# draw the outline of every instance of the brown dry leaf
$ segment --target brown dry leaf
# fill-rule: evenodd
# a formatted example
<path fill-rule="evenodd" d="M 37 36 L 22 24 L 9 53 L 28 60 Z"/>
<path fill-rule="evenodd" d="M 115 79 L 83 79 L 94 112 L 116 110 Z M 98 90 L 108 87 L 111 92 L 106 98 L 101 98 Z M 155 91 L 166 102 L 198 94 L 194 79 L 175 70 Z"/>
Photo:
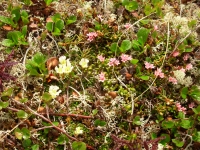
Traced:
<path fill-rule="evenodd" d="M 47 68 L 50 72 L 50 70 L 55 68 L 58 64 L 58 59 L 56 57 L 52 57 L 48 59 L 46 63 L 47 64 Z"/>
<path fill-rule="evenodd" d="M 3 29 L 7 31 L 11 31 L 12 29 L 12 27 L 7 25 L 5 25 L 4 24 Z"/>
<path fill-rule="evenodd" d="M 112 91 L 113 92 L 108 92 L 108 95 L 112 97 L 113 99 L 116 98 L 117 94 L 116 92 Z"/>

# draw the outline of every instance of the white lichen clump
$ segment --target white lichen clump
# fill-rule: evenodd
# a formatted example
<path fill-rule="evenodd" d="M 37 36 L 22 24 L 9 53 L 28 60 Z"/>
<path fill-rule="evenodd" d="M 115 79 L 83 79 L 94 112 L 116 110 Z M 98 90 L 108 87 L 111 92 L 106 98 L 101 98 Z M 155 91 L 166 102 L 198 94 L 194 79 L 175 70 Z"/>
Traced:
<path fill-rule="evenodd" d="M 186 85 L 184 86 L 188 87 L 193 84 L 191 76 L 184 77 L 186 76 L 185 72 L 184 72 L 181 70 L 175 70 L 177 71 L 173 71 L 174 75 L 177 80 L 177 83 L 182 85 Z"/>

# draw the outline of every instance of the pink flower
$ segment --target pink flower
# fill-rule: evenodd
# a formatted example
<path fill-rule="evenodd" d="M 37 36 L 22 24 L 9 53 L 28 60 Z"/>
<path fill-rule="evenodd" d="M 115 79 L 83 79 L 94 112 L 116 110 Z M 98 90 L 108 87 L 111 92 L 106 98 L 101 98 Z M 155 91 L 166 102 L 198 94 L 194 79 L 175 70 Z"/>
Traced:
<path fill-rule="evenodd" d="M 98 76 L 99 80 L 99 82 L 104 82 L 105 80 L 105 73 L 101 72 Z"/>
<path fill-rule="evenodd" d="M 187 64 L 185 69 L 188 70 L 192 69 L 193 67 L 194 66 L 190 63 L 191 64 Z"/>
<path fill-rule="evenodd" d="M 146 69 L 152 69 L 156 67 L 152 64 L 145 61 L 144 65 L 145 63 L 145 66 Z"/>
<path fill-rule="evenodd" d="M 181 68 L 180 71 L 185 72 L 185 69 L 183 68 Z"/>
<path fill-rule="evenodd" d="M 157 31 L 158 30 L 158 26 L 156 25 L 154 25 L 154 31 Z"/>
<path fill-rule="evenodd" d="M 125 62 L 132 59 L 133 58 L 129 55 L 123 54 L 119 57 L 121 57 L 121 61 L 124 62 Z"/>
<path fill-rule="evenodd" d="M 186 108 L 181 106 L 181 104 L 179 102 L 175 104 L 178 110 L 179 111 L 184 113 L 185 115 L 186 113 Z"/>
<path fill-rule="evenodd" d="M 194 102 L 193 102 L 189 104 L 189 108 L 192 108 L 190 109 L 194 108 L 195 104 Z"/>
<path fill-rule="evenodd" d="M 110 58 L 108 65 L 111 66 L 119 65 L 120 64 L 119 60 L 118 60 L 115 58 Z"/>
<path fill-rule="evenodd" d="M 172 55 L 174 57 L 176 57 L 180 54 L 179 51 L 174 51 Z"/>
<path fill-rule="evenodd" d="M 189 54 L 185 54 L 187 55 L 184 55 L 183 60 L 186 60 L 184 61 L 189 60 L 187 59 L 191 56 Z"/>
<path fill-rule="evenodd" d="M 88 38 L 87 40 L 91 42 L 92 41 L 96 38 L 95 37 L 99 36 L 98 35 L 96 32 L 91 32 L 87 34 Z"/>
<path fill-rule="evenodd" d="M 164 78 L 164 73 L 161 72 L 163 71 L 159 68 L 156 68 L 158 69 L 154 72 L 155 76 L 159 76 L 160 78 Z"/>
<path fill-rule="evenodd" d="M 97 58 L 98 58 L 100 62 L 104 62 L 105 58 L 104 56 L 100 55 L 98 55 Z"/>
<path fill-rule="evenodd" d="M 173 77 L 169 77 L 168 79 L 170 83 L 171 81 L 173 84 L 177 84 L 177 79 Z"/>
<path fill-rule="evenodd" d="M 127 29 L 131 27 L 131 24 L 129 23 L 127 23 L 123 26 Z"/>
<path fill-rule="evenodd" d="M 103 16 L 101 15 L 97 15 L 97 17 L 101 20 L 99 21 L 103 21 L 103 17 L 102 19 Z"/>

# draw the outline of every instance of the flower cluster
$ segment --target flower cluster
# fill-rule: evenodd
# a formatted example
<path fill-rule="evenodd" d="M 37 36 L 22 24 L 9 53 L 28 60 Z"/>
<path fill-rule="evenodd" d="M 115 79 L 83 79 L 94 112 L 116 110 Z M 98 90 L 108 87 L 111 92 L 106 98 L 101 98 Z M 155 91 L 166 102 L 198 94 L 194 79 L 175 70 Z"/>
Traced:
<path fill-rule="evenodd" d="M 156 67 L 152 64 L 147 62 L 143 63 L 145 64 L 145 68 L 148 69 L 152 69 Z"/>
<path fill-rule="evenodd" d="M 178 110 L 179 111 L 184 113 L 185 115 L 186 113 L 186 108 L 181 106 L 182 105 L 178 102 L 175 104 Z"/>
<path fill-rule="evenodd" d="M 98 35 L 96 32 L 91 32 L 87 34 L 88 39 L 86 39 L 90 42 L 94 40 Z"/>
<path fill-rule="evenodd" d="M 63 73 L 67 74 L 71 72 L 73 68 L 73 67 L 70 62 L 68 58 L 67 61 L 65 56 L 61 56 L 59 59 L 59 63 L 58 68 L 56 65 L 55 70 L 58 74 L 65 74 Z"/>
<path fill-rule="evenodd" d="M 157 68 L 157 71 L 156 69 L 154 73 L 156 77 L 159 76 L 157 77 L 164 78 L 164 73 L 161 72 L 163 71 L 159 68 Z"/>
<path fill-rule="evenodd" d="M 108 65 L 111 66 L 115 66 L 120 64 L 119 60 L 115 58 L 110 58 Z"/>
<path fill-rule="evenodd" d="M 106 73 L 102 72 L 98 75 L 99 82 L 104 82 L 105 80 L 105 74 Z"/>
<path fill-rule="evenodd" d="M 133 58 L 131 56 L 126 54 L 122 54 L 120 57 L 122 62 L 125 62 L 131 60 Z"/>

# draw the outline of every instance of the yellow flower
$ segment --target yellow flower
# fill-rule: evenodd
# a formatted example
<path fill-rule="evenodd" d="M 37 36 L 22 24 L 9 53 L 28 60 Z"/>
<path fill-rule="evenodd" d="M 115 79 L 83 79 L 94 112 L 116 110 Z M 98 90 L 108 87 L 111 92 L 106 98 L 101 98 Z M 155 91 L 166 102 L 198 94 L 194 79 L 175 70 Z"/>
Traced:
<path fill-rule="evenodd" d="M 56 67 L 55 66 L 55 71 L 60 74 L 64 74 L 63 73 L 67 74 L 71 72 L 73 68 L 73 67 L 70 62 L 68 58 L 67 61 L 66 59 L 64 64 L 62 63 L 58 65 L 60 66 Z M 64 62 L 63 58 L 61 61 L 59 59 L 60 62 Z"/>
<path fill-rule="evenodd" d="M 63 91 L 59 90 L 59 87 L 57 86 L 51 85 L 49 88 L 49 94 L 53 97 L 51 98 L 55 98 Z"/>
<path fill-rule="evenodd" d="M 82 68 L 87 68 L 88 66 L 89 60 L 85 58 L 82 58 L 80 62 L 79 61 L 79 66 L 80 64 Z"/>

